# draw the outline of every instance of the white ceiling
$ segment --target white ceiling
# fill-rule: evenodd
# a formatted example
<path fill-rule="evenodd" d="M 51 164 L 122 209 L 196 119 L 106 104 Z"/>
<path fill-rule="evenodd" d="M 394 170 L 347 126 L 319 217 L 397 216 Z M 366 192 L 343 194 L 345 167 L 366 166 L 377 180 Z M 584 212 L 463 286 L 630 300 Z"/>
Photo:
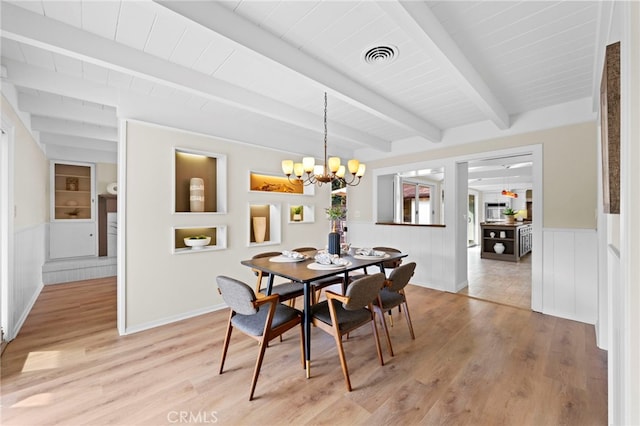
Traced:
<path fill-rule="evenodd" d="M 31 117 L 31 124 L 51 159 L 80 152 L 99 161 L 116 158 L 118 118 L 139 119 L 300 154 L 322 156 L 323 91 L 329 93 L 328 122 L 330 155 L 378 158 L 406 150 L 426 150 L 448 143 L 447 135 L 459 128 L 489 127 L 497 134 L 509 134 L 524 115 L 558 105 L 593 104 L 594 80 L 601 59 L 597 54 L 599 23 L 608 6 L 598 1 L 408 1 L 154 1 L 2 1 L 1 19 L 3 81 L 16 87 L 19 109 Z M 379 44 L 396 47 L 399 55 L 391 63 L 369 64 L 362 59 L 364 51 Z"/>

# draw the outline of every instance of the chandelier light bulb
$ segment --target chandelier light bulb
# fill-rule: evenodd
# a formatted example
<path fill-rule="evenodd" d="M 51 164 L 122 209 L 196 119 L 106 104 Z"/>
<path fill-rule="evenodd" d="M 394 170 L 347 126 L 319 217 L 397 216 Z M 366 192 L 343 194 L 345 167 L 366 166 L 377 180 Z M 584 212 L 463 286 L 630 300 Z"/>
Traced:
<path fill-rule="evenodd" d="M 340 158 L 338 157 L 330 157 L 328 161 L 328 165 L 329 169 L 332 173 L 336 173 L 340 167 Z"/>
<path fill-rule="evenodd" d="M 303 165 L 303 163 L 295 163 L 293 166 L 294 173 L 297 178 L 301 178 L 304 172 Z"/>
<path fill-rule="evenodd" d="M 358 170 L 360 162 L 356 159 L 352 159 L 348 161 L 348 168 L 350 173 L 352 174 L 356 174 Z"/>
<path fill-rule="evenodd" d="M 288 176 L 289 176 L 292 174 L 294 166 L 294 164 L 292 160 L 283 160 L 282 163 L 282 169 L 284 174 Z"/>
<path fill-rule="evenodd" d="M 312 157 L 304 157 L 302 160 L 303 167 L 305 172 L 310 173 L 314 171 L 315 163 L 315 159 Z"/>

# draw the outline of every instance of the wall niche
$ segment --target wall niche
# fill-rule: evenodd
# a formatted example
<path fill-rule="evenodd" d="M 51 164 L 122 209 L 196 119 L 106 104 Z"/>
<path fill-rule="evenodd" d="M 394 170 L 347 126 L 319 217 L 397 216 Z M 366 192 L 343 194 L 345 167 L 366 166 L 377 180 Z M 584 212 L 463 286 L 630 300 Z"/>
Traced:
<path fill-rule="evenodd" d="M 226 213 L 226 186 L 224 182 L 226 174 L 226 156 L 222 155 L 180 148 L 176 148 L 174 155 L 174 174 L 175 178 L 174 185 L 174 213 Z M 202 179 L 203 188 L 195 188 L 193 178 Z M 196 199 L 200 200 L 200 208 L 194 208 L 197 204 Z M 203 195 L 205 200 L 198 198 Z"/>
<path fill-rule="evenodd" d="M 280 206 L 275 204 L 249 204 L 249 221 L 248 225 L 249 243 L 250 246 L 259 245 L 268 245 L 279 244 L 281 241 L 281 224 L 280 226 L 281 217 Z"/>

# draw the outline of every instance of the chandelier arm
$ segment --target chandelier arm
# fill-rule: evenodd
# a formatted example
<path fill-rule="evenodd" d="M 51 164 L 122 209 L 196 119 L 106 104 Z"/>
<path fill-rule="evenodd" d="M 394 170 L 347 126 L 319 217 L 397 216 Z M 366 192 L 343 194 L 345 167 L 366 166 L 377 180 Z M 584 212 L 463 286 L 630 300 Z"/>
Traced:
<path fill-rule="evenodd" d="M 291 175 L 287 175 L 287 180 L 288 178 L 289 183 L 294 184 L 302 183 L 304 187 L 305 186 L 308 186 L 316 183 L 316 181 L 312 176 L 308 176 L 305 178 L 297 178 L 297 177 L 292 180 Z"/>
<path fill-rule="evenodd" d="M 357 177 L 357 180 L 355 184 L 354 183 L 347 184 L 350 186 L 355 186 L 359 185 L 360 181 L 361 181 L 361 177 Z M 353 180 L 351 181 L 353 182 Z M 354 179 L 355 181 L 355 178 Z"/>
<path fill-rule="evenodd" d="M 350 186 L 357 186 L 360 182 L 361 178 L 360 177 L 355 175 L 351 175 L 352 177 L 351 179 L 347 181 L 344 177 L 340 179 L 347 185 Z"/>

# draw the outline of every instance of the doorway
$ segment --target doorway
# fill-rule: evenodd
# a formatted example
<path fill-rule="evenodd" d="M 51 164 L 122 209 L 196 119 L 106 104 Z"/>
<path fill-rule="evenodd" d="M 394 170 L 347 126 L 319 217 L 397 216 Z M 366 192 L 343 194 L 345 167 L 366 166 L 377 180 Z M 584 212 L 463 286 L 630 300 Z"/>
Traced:
<path fill-rule="evenodd" d="M 513 240 L 519 239 L 519 230 L 524 230 L 529 224 L 533 225 L 532 202 L 534 179 L 533 154 L 515 154 L 468 161 L 468 204 L 467 213 L 468 229 L 467 270 L 468 286 L 460 292 L 472 297 L 526 309 L 532 309 L 532 254 L 526 254 L 515 261 L 507 261 L 507 257 L 500 260 L 485 258 L 480 254 L 488 249 L 484 245 L 495 242 L 481 237 L 484 223 L 504 223 L 506 219 L 500 210 L 497 217 L 487 215 L 485 206 L 500 205 L 512 208 L 518 212 L 519 219 L 514 226 Z"/>

